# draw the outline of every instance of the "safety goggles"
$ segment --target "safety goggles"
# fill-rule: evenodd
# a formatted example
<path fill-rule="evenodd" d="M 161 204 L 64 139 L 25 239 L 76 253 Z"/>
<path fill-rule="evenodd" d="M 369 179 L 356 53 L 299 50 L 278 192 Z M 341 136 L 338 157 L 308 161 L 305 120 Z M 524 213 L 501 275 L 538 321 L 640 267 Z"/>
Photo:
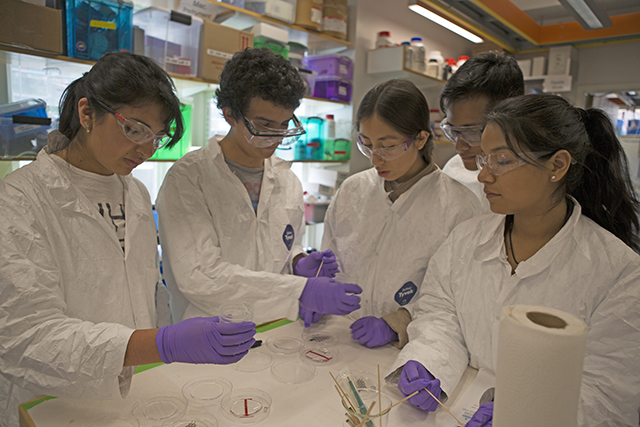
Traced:
<path fill-rule="evenodd" d="M 487 166 L 492 175 L 497 176 L 505 174 L 516 168 L 526 164 L 534 164 L 530 161 L 527 161 L 513 152 L 503 152 L 499 153 L 493 153 L 485 155 L 476 155 L 476 163 L 479 170 L 480 170 Z M 533 159 L 537 159 L 552 154 L 553 152 L 546 151 L 548 152 L 534 152 L 520 153 L 525 157 Z"/>
<path fill-rule="evenodd" d="M 290 121 L 287 129 L 276 129 L 254 123 L 246 118 L 242 115 L 243 122 L 249 134 L 245 135 L 249 143 L 259 148 L 267 148 L 276 145 L 288 146 L 293 144 L 298 140 L 300 136 L 305 134 L 306 132 L 302 125 L 294 114 Z"/>
<path fill-rule="evenodd" d="M 460 126 L 459 127 L 451 125 L 445 117 L 440 123 L 440 128 L 448 139 L 455 144 L 461 142 L 469 146 L 480 146 L 482 135 L 484 128 L 483 124 L 478 125 Z"/>
<path fill-rule="evenodd" d="M 154 150 L 164 147 L 171 139 L 171 135 L 167 133 L 161 135 L 157 135 L 146 125 L 136 120 L 125 117 L 111 108 L 101 101 L 95 98 L 92 99 L 109 113 L 114 115 L 121 130 L 125 137 L 135 144 L 144 145 L 151 141 L 153 141 Z"/>
<path fill-rule="evenodd" d="M 399 144 L 388 147 L 383 147 L 374 149 L 366 145 L 360 134 L 357 139 L 357 146 L 360 152 L 371 160 L 374 155 L 384 161 L 391 161 L 396 159 L 403 155 L 409 148 L 412 144 L 415 138 L 415 136 Z"/>

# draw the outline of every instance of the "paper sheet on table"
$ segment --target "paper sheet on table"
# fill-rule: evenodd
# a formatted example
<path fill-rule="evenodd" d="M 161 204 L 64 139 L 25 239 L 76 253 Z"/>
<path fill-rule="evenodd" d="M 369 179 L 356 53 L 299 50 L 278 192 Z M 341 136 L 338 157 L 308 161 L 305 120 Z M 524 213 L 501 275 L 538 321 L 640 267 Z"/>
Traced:
<path fill-rule="evenodd" d="M 458 419 L 466 424 L 477 410 L 479 406 L 480 399 L 487 389 L 495 386 L 495 374 L 487 369 L 480 369 L 474 381 L 459 399 L 454 406 L 449 408 Z M 456 427 L 460 424 L 450 415 L 437 427 Z"/>

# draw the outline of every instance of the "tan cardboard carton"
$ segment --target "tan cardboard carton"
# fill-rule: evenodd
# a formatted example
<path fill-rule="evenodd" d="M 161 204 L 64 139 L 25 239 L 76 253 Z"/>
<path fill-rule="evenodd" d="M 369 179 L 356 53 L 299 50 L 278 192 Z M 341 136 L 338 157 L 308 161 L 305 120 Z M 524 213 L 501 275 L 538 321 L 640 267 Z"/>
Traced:
<path fill-rule="evenodd" d="M 62 17 L 61 11 L 18 0 L 0 0 L 0 42 L 20 47 L 36 49 L 61 54 L 63 50 Z"/>
<path fill-rule="evenodd" d="M 208 21 L 204 21 L 201 33 L 200 56 L 198 66 L 198 76 L 204 79 L 218 81 L 221 72 L 226 62 L 232 57 L 235 52 L 241 51 L 248 47 L 253 47 L 253 34 L 243 31 L 241 31 Z"/>

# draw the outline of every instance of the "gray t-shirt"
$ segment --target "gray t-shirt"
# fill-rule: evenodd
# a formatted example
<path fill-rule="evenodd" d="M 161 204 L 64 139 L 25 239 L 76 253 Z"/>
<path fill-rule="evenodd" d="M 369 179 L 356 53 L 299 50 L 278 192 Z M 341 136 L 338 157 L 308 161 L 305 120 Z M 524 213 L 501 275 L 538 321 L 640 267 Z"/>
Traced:
<path fill-rule="evenodd" d="M 225 161 L 228 165 L 230 169 L 240 180 L 247 190 L 255 212 L 257 211 L 261 189 L 261 185 L 264 172 L 264 167 L 254 168 L 242 166 L 230 160 L 225 157 Z"/>

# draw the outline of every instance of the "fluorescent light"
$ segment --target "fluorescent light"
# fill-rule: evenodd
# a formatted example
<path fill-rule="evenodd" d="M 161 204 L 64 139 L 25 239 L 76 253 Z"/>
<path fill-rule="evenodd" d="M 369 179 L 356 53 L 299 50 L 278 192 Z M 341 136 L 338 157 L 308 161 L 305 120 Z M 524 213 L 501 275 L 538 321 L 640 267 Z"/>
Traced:
<path fill-rule="evenodd" d="M 483 39 L 432 12 L 421 6 L 416 4 L 413 4 L 408 6 L 411 10 L 436 23 L 474 43 L 483 43 Z"/>
<path fill-rule="evenodd" d="M 595 0 L 559 0 L 562 5 L 573 15 L 583 28 L 587 30 L 607 28 L 612 26 L 612 23 L 609 17 L 598 5 Z"/>
<path fill-rule="evenodd" d="M 577 12 L 588 25 L 590 28 L 595 29 L 603 28 L 604 26 L 593 12 L 588 6 L 588 5 L 581 0 L 566 0 L 569 5 Z"/>

